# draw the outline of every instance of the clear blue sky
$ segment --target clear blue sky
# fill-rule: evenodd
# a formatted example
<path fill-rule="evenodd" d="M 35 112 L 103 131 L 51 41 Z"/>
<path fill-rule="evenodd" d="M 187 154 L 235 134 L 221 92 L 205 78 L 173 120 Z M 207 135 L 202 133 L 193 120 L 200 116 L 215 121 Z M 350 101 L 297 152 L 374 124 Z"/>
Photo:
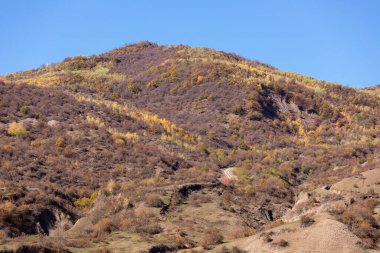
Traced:
<path fill-rule="evenodd" d="M 0 0 L 0 74 L 4 74 L 38 67 L 44 64 L 58 62 L 69 56 L 98 54 L 129 43 L 147 40 L 161 44 L 184 44 L 192 46 L 203 46 L 236 53 L 248 58 L 268 63 L 279 68 L 315 77 L 319 79 L 336 82 L 357 87 L 380 84 L 380 0 L 236 0 L 232 1 L 214 0 L 166 0 L 159 1 L 133 0 L 102 0 Z"/>

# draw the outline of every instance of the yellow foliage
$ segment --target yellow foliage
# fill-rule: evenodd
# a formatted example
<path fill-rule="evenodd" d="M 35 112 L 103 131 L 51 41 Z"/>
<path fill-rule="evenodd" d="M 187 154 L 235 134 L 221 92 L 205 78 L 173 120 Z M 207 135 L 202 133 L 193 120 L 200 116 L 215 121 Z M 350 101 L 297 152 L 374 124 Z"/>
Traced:
<path fill-rule="evenodd" d="M 123 138 L 129 140 L 136 141 L 140 138 L 139 137 L 137 133 L 133 133 L 127 132 L 126 133 L 118 132 L 116 129 L 109 127 L 107 130 L 112 136 L 115 140 Z"/>
<path fill-rule="evenodd" d="M 94 202 L 98 195 L 98 193 L 97 192 L 93 192 L 90 197 L 90 198 L 85 197 L 75 200 L 74 203 L 75 206 L 80 208 L 83 211 L 81 212 L 87 213 L 92 206 Z"/>
<path fill-rule="evenodd" d="M 55 145 L 56 147 L 61 148 L 65 147 L 66 143 L 66 140 L 62 137 L 58 137 L 56 140 Z"/>
<path fill-rule="evenodd" d="M 124 208 L 125 207 L 129 207 L 130 203 L 130 200 L 127 198 L 125 198 L 122 203 L 123 203 Z"/>
<path fill-rule="evenodd" d="M 110 192 L 108 193 L 113 194 L 116 189 L 117 186 L 115 181 L 111 179 L 107 184 L 106 188 L 107 192 Z"/>
<path fill-rule="evenodd" d="M 149 177 L 151 178 L 147 178 L 140 181 L 140 184 L 145 185 L 152 185 L 158 183 L 162 183 L 165 179 L 162 177 Z"/>
<path fill-rule="evenodd" d="M 117 138 L 114 140 L 115 144 L 120 145 L 126 144 L 125 143 L 125 141 L 124 140 L 120 138 Z"/>
<path fill-rule="evenodd" d="M 172 135 L 168 135 L 163 133 L 162 135 L 161 133 L 161 139 L 164 141 L 172 142 L 172 143 L 176 144 L 176 145 L 191 151 L 195 151 L 197 148 L 197 146 L 190 144 L 187 143 L 179 139 Z"/>
<path fill-rule="evenodd" d="M 301 119 L 298 118 L 297 120 L 293 121 L 293 123 L 298 131 L 298 134 L 302 136 L 305 136 L 306 134 L 306 130 L 305 132 L 304 126 L 301 120 Z"/>
<path fill-rule="evenodd" d="M 28 83 L 27 84 L 36 86 L 41 87 L 50 87 L 55 86 L 61 83 L 61 79 L 54 73 L 52 73 L 48 72 L 48 73 L 33 77 L 27 78 L 22 78 L 15 81 L 16 84 Z"/>
<path fill-rule="evenodd" d="M 249 173 L 247 169 L 243 167 L 236 167 L 234 170 L 234 172 L 239 179 L 244 181 L 248 180 L 249 176 Z"/>
<path fill-rule="evenodd" d="M 30 111 L 30 107 L 28 106 L 23 106 L 19 109 L 19 113 L 20 112 L 23 114 L 28 114 Z"/>
<path fill-rule="evenodd" d="M 79 95 L 75 95 L 75 98 L 79 101 L 84 101 L 94 103 L 98 105 L 103 105 L 111 109 L 115 112 L 126 115 L 134 119 L 142 121 L 148 124 L 152 128 L 159 126 L 163 128 L 166 133 L 167 138 L 163 136 L 163 138 L 172 142 L 178 145 L 186 148 L 190 150 L 195 150 L 197 146 L 192 143 L 201 144 L 201 140 L 200 136 L 196 136 L 187 131 L 182 128 L 178 127 L 173 123 L 166 119 L 161 119 L 158 115 L 140 110 L 130 110 L 127 105 L 121 105 L 120 103 L 111 101 L 94 99 L 85 96 Z M 135 133 L 121 133 L 116 130 L 112 128 L 108 128 L 108 131 L 116 137 L 120 137 L 135 141 L 138 140 L 138 135 Z M 87 116 L 87 122 L 95 124 L 99 126 L 104 126 L 100 119 Z"/>
<path fill-rule="evenodd" d="M 22 123 L 19 123 L 13 122 L 9 124 L 8 131 L 7 131 L 9 135 L 19 137 L 23 137 L 27 135 L 27 132 L 25 128 Z"/>
<path fill-rule="evenodd" d="M 105 125 L 105 124 L 100 118 L 96 117 L 97 118 L 90 116 L 86 116 L 86 119 L 89 124 L 93 124 L 99 127 L 104 127 Z"/>
<path fill-rule="evenodd" d="M 137 141 L 139 137 L 137 133 L 133 133 L 127 132 L 126 133 L 120 132 L 118 130 L 111 127 L 108 127 L 107 130 L 112 136 L 117 144 L 123 144 L 124 142 L 123 138 L 124 139 L 135 141 Z M 105 123 L 99 118 L 97 117 L 87 116 L 86 119 L 89 124 L 93 124 L 99 127 L 105 127 Z"/>
<path fill-rule="evenodd" d="M 253 195 L 254 193 L 254 187 L 250 185 L 247 185 L 244 189 L 244 193 L 248 195 Z"/>
<path fill-rule="evenodd" d="M 121 113 L 125 113 L 127 109 L 128 111 L 128 106 L 126 105 L 121 105 L 118 103 L 113 101 L 103 100 L 94 99 L 92 98 L 80 95 L 76 95 L 73 97 L 75 97 L 77 101 L 83 101 L 105 106 L 108 108 L 112 109 L 114 112 Z"/>
<path fill-rule="evenodd" d="M 152 80 L 148 83 L 147 82 L 147 87 L 150 87 L 148 88 L 152 87 L 156 87 L 158 83 L 159 80 L 156 78 Z"/>

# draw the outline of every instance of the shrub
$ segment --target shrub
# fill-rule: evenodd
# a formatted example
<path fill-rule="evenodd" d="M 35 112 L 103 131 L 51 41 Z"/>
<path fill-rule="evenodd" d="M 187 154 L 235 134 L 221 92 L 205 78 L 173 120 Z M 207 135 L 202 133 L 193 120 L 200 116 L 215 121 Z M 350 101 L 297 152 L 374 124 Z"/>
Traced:
<path fill-rule="evenodd" d="M 253 111 L 249 113 L 248 116 L 250 120 L 256 120 L 258 121 L 262 119 L 263 117 L 262 113 L 255 111 Z"/>
<path fill-rule="evenodd" d="M 88 211 L 92 206 L 95 199 L 98 195 L 97 192 L 94 192 L 91 196 L 90 198 L 85 197 L 75 200 L 74 203 L 75 206 L 80 208 L 84 213 L 88 212 Z"/>
<path fill-rule="evenodd" d="M 204 92 L 206 91 L 203 91 L 199 94 L 198 98 L 199 100 L 203 100 L 208 98 L 208 95 Z"/>
<path fill-rule="evenodd" d="M 118 186 L 114 180 L 112 179 L 107 183 L 106 188 L 107 193 L 112 194 L 117 190 Z"/>
<path fill-rule="evenodd" d="M 63 137 L 59 137 L 56 139 L 55 146 L 58 148 L 64 148 L 66 145 L 67 144 L 65 139 Z"/>
<path fill-rule="evenodd" d="M 28 114 L 30 111 L 30 107 L 26 106 L 22 106 L 21 108 L 20 106 L 19 112 L 23 114 Z"/>
<path fill-rule="evenodd" d="M 178 192 L 174 192 L 171 198 L 171 205 L 177 205 L 181 203 L 182 201 L 182 195 Z"/>
<path fill-rule="evenodd" d="M 251 196 L 255 194 L 254 187 L 249 185 L 245 187 L 244 188 L 244 193 L 249 196 Z"/>
<path fill-rule="evenodd" d="M 124 145 L 125 143 L 125 141 L 121 138 L 115 138 L 114 142 L 115 142 L 116 145 Z"/>
<path fill-rule="evenodd" d="M 327 119 L 332 117 L 334 113 L 334 111 L 332 107 L 326 104 L 323 104 L 319 110 L 320 114 L 323 118 Z"/>
<path fill-rule="evenodd" d="M 236 167 L 234 170 L 234 172 L 239 179 L 242 180 L 248 180 L 249 176 L 249 171 L 244 167 Z"/>
<path fill-rule="evenodd" d="M 244 228 L 234 231 L 233 232 L 229 234 L 229 238 L 236 239 L 244 237 L 246 237 L 250 236 L 254 234 L 254 230 L 252 228 L 244 227 Z"/>
<path fill-rule="evenodd" d="M 221 195 L 222 201 L 227 204 L 228 204 L 232 201 L 232 197 L 233 197 L 231 193 L 229 191 L 225 190 L 224 190 Z"/>
<path fill-rule="evenodd" d="M 284 247 L 290 246 L 288 245 L 290 244 L 286 241 L 282 239 L 278 242 L 273 243 L 275 246 Z"/>
<path fill-rule="evenodd" d="M 63 237 L 59 236 L 44 236 L 39 238 L 40 240 L 39 245 L 45 248 L 54 249 L 58 251 L 59 252 L 66 252 L 62 250 L 65 246 L 65 244 L 66 240 Z M 27 250 L 22 252 L 31 252 Z M 36 251 L 31 251 L 34 252 Z"/>
<path fill-rule="evenodd" d="M 210 196 L 197 193 L 191 193 L 191 194 L 188 199 L 190 205 L 193 206 L 199 207 L 200 205 L 200 204 L 212 202 L 210 201 L 212 200 Z"/>
<path fill-rule="evenodd" d="M 22 123 L 11 122 L 9 126 L 7 131 L 9 135 L 18 137 L 22 137 L 26 136 L 27 132 L 25 128 Z"/>
<path fill-rule="evenodd" d="M 98 237 L 107 234 L 111 233 L 113 228 L 113 224 L 111 220 L 108 218 L 103 218 L 96 224 L 95 225 L 93 229 L 93 234 L 92 232 L 93 237 Z"/>
<path fill-rule="evenodd" d="M 5 230 L 0 230 L 0 240 L 6 239 L 7 237 L 7 232 L 6 234 Z"/>
<path fill-rule="evenodd" d="M 128 80 L 126 85 L 128 90 L 134 93 L 137 93 L 141 91 L 141 90 L 133 80 L 129 79 Z"/>
<path fill-rule="evenodd" d="M 81 198 L 74 201 L 74 204 L 75 206 L 80 208 L 83 212 L 87 212 L 92 203 L 90 199 L 85 197 L 83 198 Z"/>
<path fill-rule="evenodd" d="M 146 202 L 149 207 L 162 207 L 164 203 L 161 198 L 157 195 L 153 194 L 148 194 L 146 197 Z"/>
<path fill-rule="evenodd" d="M 158 234 L 162 232 L 163 232 L 163 228 L 158 224 L 145 224 L 147 225 L 143 225 L 136 228 L 136 232 L 139 233 L 153 235 Z"/>
<path fill-rule="evenodd" d="M 0 224 L 3 224 L 3 226 L 11 228 L 12 232 L 12 236 L 18 236 L 22 233 L 29 234 L 35 233 L 34 226 L 35 219 L 34 214 L 30 206 L 24 205 L 18 206 L 20 207 L 15 207 L 12 203 L 6 202 L 6 205 L 1 206 L 0 213 Z"/>
<path fill-rule="evenodd" d="M 203 76 L 199 75 L 197 78 L 197 82 L 195 83 L 199 84 L 203 82 L 204 78 Z"/>
<path fill-rule="evenodd" d="M 358 236 L 363 239 L 365 246 L 369 247 L 373 247 L 378 241 L 380 237 L 378 230 L 379 225 L 375 218 L 372 216 L 374 208 L 377 206 L 378 202 L 371 199 L 362 200 L 355 203 L 348 208 L 343 212 L 339 218 L 342 222 L 346 224 L 352 232 Z"/>
<path fill-rule="evenodd" d="M 272 242 L 273 240 L 272 235 L 273 237 L 274 233 L 273 231 L 269 232 L 265 232 L 261 234 L 260 233 L 260 237 L 262 237 L 265 242 L 268 243 Z"/>
<path fill-rule="evenodd" d="M 152 80 L 147 84 L 148 89 L 149 88 L 154 87 L 158 87 L 158 85 L 157 85 L 159 80 L 160 79 L 156 78 Z"/>
<path fill-rule="evenodd" d="M 236 115 L 243 116 L 246 112 L 245 108 L 241 105 L 235 105 L 234 107 L 233 105 L 232 112 L 233 113 Z"/>
<path fill-rule="evenodd" d="M 301 224 L 301 227 L 307 227 L 311 225 L 315 222 L 315 220 L 309 216 L 305 215 L 303 217 L 302 215 L 300 220 Z"/>
<path fill-rule="evenodd" d="M 202 242 L 203 246 L 207 246 L 214 245 L 222 243 L 224 238 L 220 231 L 217 229 L 210 229 L 208 230 L 207 230 L 203 238 Z"/>

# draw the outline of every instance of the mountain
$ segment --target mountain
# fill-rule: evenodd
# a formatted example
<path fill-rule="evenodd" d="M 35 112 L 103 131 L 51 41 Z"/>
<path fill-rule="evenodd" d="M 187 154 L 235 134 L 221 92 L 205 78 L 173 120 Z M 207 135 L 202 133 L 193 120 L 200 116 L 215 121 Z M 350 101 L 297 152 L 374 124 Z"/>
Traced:
<path fill-rule="evenodd" d="M 0 197 L 0 250 L 15 250 L 23 246 L 75 252 L 174 252 L 180 250 L 234 252 L 253 251 L 259 245 L 263 252 L 304 252 L 313 248 L 318 238 L 309 235 L 301 246 L 291 240 L 305 232 L 319 234 L 331 227 L 341 234 L 338 242 L 354 238 L 359 243 L 346 250 L 377 251 L 379 241 L 379 210 L 380 98 L 371 90 L 359 90 L 276 69 L 272 66 L 231 54 L 210 49 L 181 46 L 161 46 L 148 42 L 140 42 L 94 56 L 67 57 L 63 62 L 0 77 Z M 325 245 L 336 248 L 337 239 L 321 237 Z M 293 225 L 294 235 L 273 238 Z M 246 240 L 247 247 L 238 250 L 239 240 Z M 227 241 L 226 248 L 212 246 Z"/>

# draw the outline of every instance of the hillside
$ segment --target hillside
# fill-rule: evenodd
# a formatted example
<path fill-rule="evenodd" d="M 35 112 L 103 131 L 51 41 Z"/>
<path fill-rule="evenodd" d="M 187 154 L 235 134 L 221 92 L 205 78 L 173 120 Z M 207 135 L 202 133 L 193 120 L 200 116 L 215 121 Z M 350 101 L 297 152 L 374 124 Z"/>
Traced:
<path fill-rule="evenodd" d="M 371 170 L 374 178 L 379 175 L 380 135 L 380 98 L 371 90 L 359 90 L 279 70 L 269 65 L 245 59 L 236 55 L 205 48 L 192 48 L 184 46 L 160 46 L 145 41 L 116 49 L 100 55 L 70 57 L 59 63 L 0 77 L 0 249 L 14 250 L 24 244 L 54 249 L 67 249 L 73 252 L 134 252 L 145 250 L 151 252 L 173 252 L 181 249 L 212 250 L 213 245 L 243 237 L 253 241 L 263 231 L 298 220 L 305 215 L 328 215 L 328 224 L 345 231 L 343 236 L 356 237 L 363 252 L 369 249 L 377 250 L 379 243 L 379 179 L 373 180 L 364 186 L 355 182 L 348 191 L 340 189 L 322 195 L 320 188 L 328 189 L 342 181 L 363 178 Z M 300 196 L 310 196 L 298 207 Z M 332 206 L 318 211 L 314 209 L 324 204 Z"/>
<path fill-rule="evenodd" d="M 380 85 L 376 85 L 376 86 L 369 87 L 364 89 L 364 91 L 370 93 L 368 94 L 373 94 L 378 96 L 379 98 L 380 94 Z"/>

